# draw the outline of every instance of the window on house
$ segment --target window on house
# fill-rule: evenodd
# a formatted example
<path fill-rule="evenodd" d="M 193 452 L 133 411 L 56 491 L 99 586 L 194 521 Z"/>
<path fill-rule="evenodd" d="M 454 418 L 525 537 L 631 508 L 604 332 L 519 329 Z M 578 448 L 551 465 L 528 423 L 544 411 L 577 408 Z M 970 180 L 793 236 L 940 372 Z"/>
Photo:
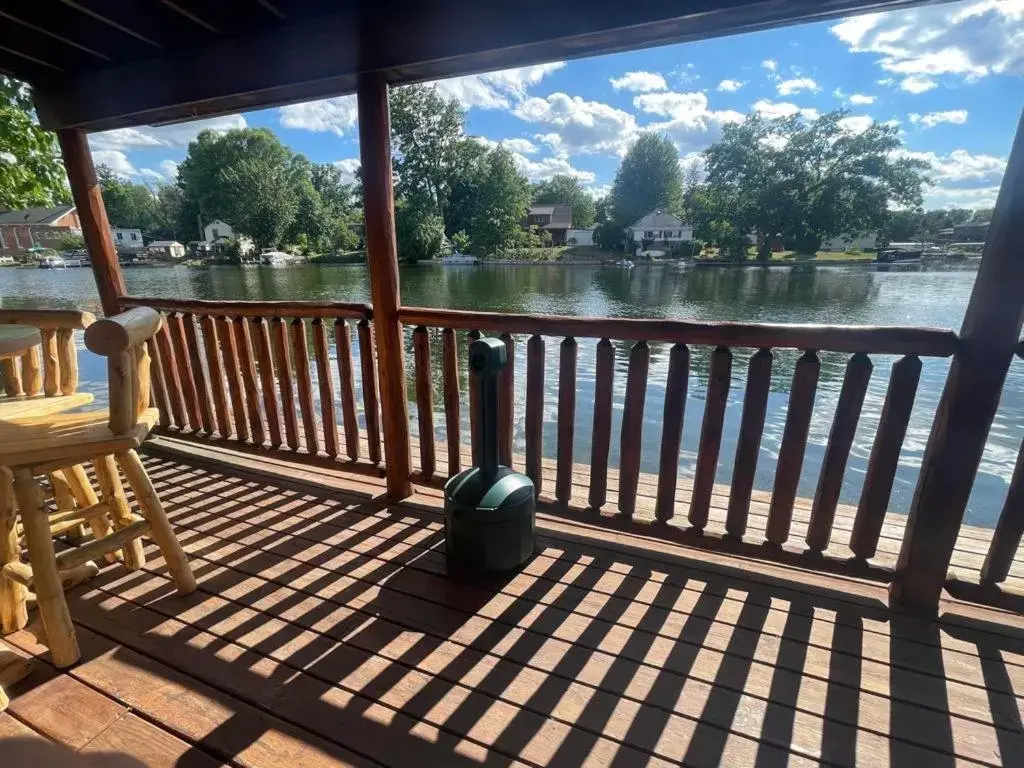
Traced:
<path fill-rule="evenodd" d="M 213 228 L 212 231 L 212 237 L 213 239 L 217 239 L 219 235 L 219 231 L 217 228 Z"/>
<path fill-rule="evenodd" d="M 121 232 L 116 232 L 118 241 L 123 240 L 123 233 Z"/>
<path fill-rule="evenodd" d="M 131 238 L 133 241 L 138 239 L 137 236 L 137 234 L 133 232 L 132 234 L 131 232 Z"/>
<path fill-rule="evenodd" d="M 645 239 L 654 239 L 655 235 L 656 234 L 652 231 L 645 231 L 644 236 Z"/>

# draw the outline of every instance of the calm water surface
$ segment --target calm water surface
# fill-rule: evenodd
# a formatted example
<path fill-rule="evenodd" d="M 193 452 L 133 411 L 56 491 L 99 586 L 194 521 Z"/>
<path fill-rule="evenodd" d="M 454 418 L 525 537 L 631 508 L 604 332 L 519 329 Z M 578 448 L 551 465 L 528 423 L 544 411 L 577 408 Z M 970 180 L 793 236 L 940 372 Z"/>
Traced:
<path fill-rule="evenodd" d="M 878 272 L 864 267 L 750 270 L 695 270 L 687 273 L 659 267 L 632 269 L 542 266 L 480 267 L 403 267 L 401 275 L 404 305 L 577 315 L 778 322 L 923 325 L 958 330 L 975 277 L 974 271 Z M 283 269 L 233 268 L 194 269 L 180 268 L 128 269 L 125 274 L 131 294 L 182 298 L 368 301 L 368 275 L 362 267 L 305 266 Z M 1018 363 L 1012 368 L 971 499 L 968 521 L 992 526 L 1002 505 L 1024 431 L 1024 369 Z M 0 271 L 0 307 L 100 307 L 90 270 L 4 269 Z M 930 427 L 948 368 L 947 360 L 926 359 L 891 504 L 903 512 L 909 506 Z M 799 493 L 813 497 L 846 362 L 846 355 L 823 353 L 820 380 Z M 842 501 L 857 502 L 894 357 L 873 356 L 874 371 L 843 486 Z M 771 396 L 757 471 L 757 488 L 771 490 L 785 418 L 795 352 L 776 353 Z M 669 345 L 652 345 L 641 462 L 645 471 L 657 471 Z M 693 348 L 680 471 L 687 476 L 693 472 L 704 404 L 710 349 Z M 588 462 L 592 414 L 595 341 L 580 339 L 575 460 Z M 746 365 L 751 350 L 736 349 L 717 481 L 729 483 L 742 404 Z M 558 339 L 547 339 L 544 450 L 549 457 L 555 454 Z M 629 344 L 617 343 L 612 463 L 617 463 L 619 427 Z M 516 415 L 516 450 L 522 453 L 525 404 L 525 337 L 517 340 Z M 103 363 L 82 349 L 82 387 L 102 394 L 106 384 Z M 443 431 L 443 416 L 434 421 Z"/>

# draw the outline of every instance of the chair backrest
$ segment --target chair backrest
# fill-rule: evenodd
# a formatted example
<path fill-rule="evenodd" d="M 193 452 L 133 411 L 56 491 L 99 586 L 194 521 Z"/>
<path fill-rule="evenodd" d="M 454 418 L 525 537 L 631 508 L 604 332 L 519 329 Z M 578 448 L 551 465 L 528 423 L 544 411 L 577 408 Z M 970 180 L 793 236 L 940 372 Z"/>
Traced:
<path fill-rule="evenodd" d="M 74 394 L 78 385 L 78 362 L 74 336 L 74 331 L 86 329 L 96 320 L 92 313 L 72 310 L 6 310 L 0 310 L 0 324 L 13 324 L 34 327 L 40 331 L 41 344 L 31 347 L 19 357 L 6 358 L 0 362 L 0 373 L 3 377 L 3 390 L 7 397 L 33 396 L 42 393 L 49 397 Z"/>
<path fill-rule="evenodd" d="M 140 415 L 150 407 L 150 359 L 145 342 L 158 332 L 163 321 L 162 316 L 153 309 L 140 307 L 94 322 L 86 332 L 85 343 L 89 351 L 108 357 L 109 427 L 114 434 L 122 434 L 134 428 Z"/>

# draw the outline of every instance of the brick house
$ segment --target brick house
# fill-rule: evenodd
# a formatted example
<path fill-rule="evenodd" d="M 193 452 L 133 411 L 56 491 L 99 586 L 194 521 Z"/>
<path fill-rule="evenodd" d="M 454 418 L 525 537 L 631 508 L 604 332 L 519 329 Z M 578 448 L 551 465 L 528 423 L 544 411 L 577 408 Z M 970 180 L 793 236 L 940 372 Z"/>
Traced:
<path fill-rule="evenodd" d="M 0 256 L 22 257 L 33 245 L 53 249 L 59 239 L 69 233 L 81 233 L 80 221 L 74 205 L 68 204 L 49 208 L 38 207 L 15 211 L 0 211 Z"/>

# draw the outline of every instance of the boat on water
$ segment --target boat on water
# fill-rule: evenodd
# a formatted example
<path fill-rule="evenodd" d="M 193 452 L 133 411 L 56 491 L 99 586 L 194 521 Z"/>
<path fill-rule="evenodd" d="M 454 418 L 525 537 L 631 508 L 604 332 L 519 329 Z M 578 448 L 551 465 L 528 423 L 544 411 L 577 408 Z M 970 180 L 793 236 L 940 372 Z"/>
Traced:
<path fill-rule="evenodd" d="M 476 265 L 480 261 L 478 257 L 467 254 L 463 254 L 454 250 L 451 254 L 443 256 L 440 261 L 441 265 L 445 266 L 460 265 Z"/>
<path fill-rule="evenodd" d="M 43 269 L 62 269 L 67 267 L 67 264 L 63 258 L 56 255 L 49 254 L 41 257 L 38 261 L 37 266 Z"/>
<path fill-rule="evenodd" d="M 260 264 L 267 266 L 285 266 L 304 262 L 304 258 L 300 256 L 296 256 L 285 252 L 271 249 L 267 249 L 260 252 Z"/>
<path fill-rule="evenodd" d="M 887 247 L 878 250 L 875 263 L 880 264 L 886 264 L 909 263 L 920 262 L 923 254 L 927 247 L 927 244 L 917 243 L 892 243 Z"/>
<path fill-rule="evenodd" d="M 618 260 L 614 262 L 614 266 L 627 269 L 632 268 L 635 266 L 633 261 L 624 258 Z"/>

